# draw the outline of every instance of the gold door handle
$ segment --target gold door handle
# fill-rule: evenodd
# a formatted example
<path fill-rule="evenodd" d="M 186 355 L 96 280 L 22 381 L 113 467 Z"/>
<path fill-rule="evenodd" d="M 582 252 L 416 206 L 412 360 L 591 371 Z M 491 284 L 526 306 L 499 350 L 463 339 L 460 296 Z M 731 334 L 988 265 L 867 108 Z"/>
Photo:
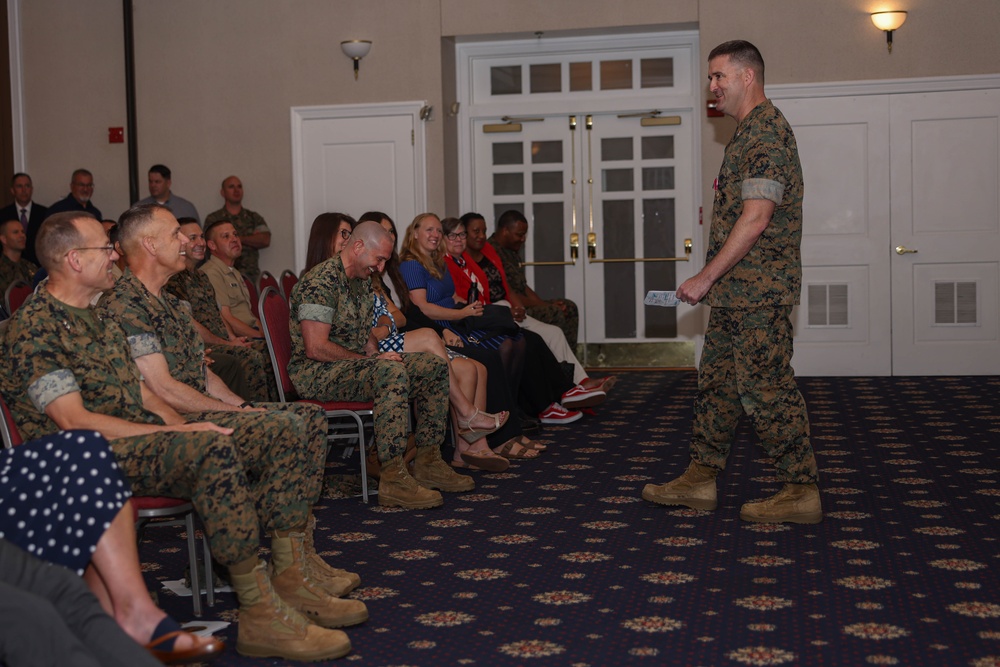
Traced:
<path fill-rule="evenodd" d="M 898 244 L 895 248 L 895 252 L 899 255 L 910 254 L 914 254 L 918 252 L 916 249 L 910 249 Z"/>
<path fill-rule="evenodd" d="M 655 262 L 686 262 L 690 260 L 690 256 L 693 248 L 693 240 L 687 237 L 684 241 L 684 247 L 685 255 L 676 257 L 627 258 L 596 259 L 596 234 L 590 234 L 588 237 L 588 254 L 590 263 L 632 263 Z M 591 241 L 590 236 L 593 236 L 593 243 L 591 246 Z"/>
<path fill-rule="evenodd" d="M 571 261 L 543 261 L 521 262 L 520 266 L 572 266 L 576 264 L 576 260 L 579 252 L 579 234 L 574 232 L 570 234 L 569 245 Z"/>

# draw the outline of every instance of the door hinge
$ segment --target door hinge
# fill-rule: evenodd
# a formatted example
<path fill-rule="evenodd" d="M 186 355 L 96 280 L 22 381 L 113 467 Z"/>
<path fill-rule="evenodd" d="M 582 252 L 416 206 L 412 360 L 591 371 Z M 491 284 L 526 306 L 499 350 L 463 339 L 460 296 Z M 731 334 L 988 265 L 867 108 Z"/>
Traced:
<path fill-rule="evenodd" d="M 415 131 L 411 129 L 411 146 L 414 146 L 415 144 Z"/>

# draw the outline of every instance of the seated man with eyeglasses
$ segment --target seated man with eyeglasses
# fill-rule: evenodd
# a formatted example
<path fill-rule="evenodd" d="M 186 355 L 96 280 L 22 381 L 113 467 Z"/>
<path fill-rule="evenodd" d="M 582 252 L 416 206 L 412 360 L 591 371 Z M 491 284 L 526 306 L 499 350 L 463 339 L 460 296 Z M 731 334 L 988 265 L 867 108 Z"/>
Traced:
<path fill-rule="evenodd" d="M 236 260 L 242 255 L 243 249 L 241 239 L 232 223 L 227 220 L 218 220 L 206 226 L 204 234 L 211 256 L 199 269 L 210 278 L 223 319 L 236 335 L 253 339 L 262 337 L 258 321 L 254 315 L 249 293 L 241 273 L 235 266 Z"/>

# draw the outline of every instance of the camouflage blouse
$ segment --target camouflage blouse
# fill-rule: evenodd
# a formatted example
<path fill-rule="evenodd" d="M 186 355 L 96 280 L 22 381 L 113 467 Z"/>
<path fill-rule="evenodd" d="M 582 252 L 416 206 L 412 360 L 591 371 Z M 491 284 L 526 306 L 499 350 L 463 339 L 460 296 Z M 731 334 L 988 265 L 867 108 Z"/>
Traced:
<path fill-rule="evenodd" d="M 719 307 L 741 307 L 791 305 L 798 304 L 801 287 L 801 262 L 800 251 L 802 228 L 803 178 L 794 134 L 784 116 L 767 100 L 756 107 L 741 121 L 727 147 L 716 185 L 707 262 L 718 254 L 742 212 L 744 199 L 768 199 L 776 205 L 771 221 L 747 255 L 712 286 L 704 300 L 707 305 Z"/>
<path fill-rule="evenodd" d="M 114 288 L 103 296 L 97 307 L 97 312 L 106 318 L 116 321 L 126 333 L 133 358 L 159 353 L 164 355 L 172 378 L 204 393 L 206 389 L 206 369 L 203 343 L 192 323 L 190 314 L 182 305 L 179 299 L 163 289 L 159 298 L 153 295 L 131 271 L 126 271 L 123 277 L 117 281 Z"/>
<path fill-rule="evenodd" d="M 44 412 L 48 405 L 64 395 L 79 392 L 87 410 L 139 423 L 163 424 L 158 416 L 143 407 L 139 370 L 132 359 L 125 334 L 115 322 L 102 319 L 94 310 L 74 308 L 54 299 L 43 286 L 11 319 L 3 339 L 3 356 L 9 364 L 0 381 L 0 388 L 24 439 L 32 439 L 58 431 L 59 427 Z"/>
<path fill-rule="evenodd" d="M 184 270 L 170 278 L 165 288 L 169 292 L 190 305 L 192 318 L 206 328 L 213 334 L 225 340 L 229 339 L 229 334 L 221 315 L 213 286 L 208 276 L 197 270 Z"/>

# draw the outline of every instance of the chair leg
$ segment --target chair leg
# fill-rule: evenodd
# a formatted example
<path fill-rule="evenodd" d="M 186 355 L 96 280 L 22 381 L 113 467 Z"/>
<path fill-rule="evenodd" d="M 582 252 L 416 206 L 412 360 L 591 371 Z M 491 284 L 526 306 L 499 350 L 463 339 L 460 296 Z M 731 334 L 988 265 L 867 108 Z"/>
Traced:
<path fill-rule="evenodd" d="M 203 557 L 205 565 L 205 571 L 207 579 L 206 585 L 207 603 L 209 607 L 213 607 L 215 601 L 214 578 L 213 563 L 209 543 L 206 535 L 203 533 L 202 539 L 203 549 Z"/>
<path fill-rule="evenodd" d="M 194 511 L 186 513 L 185 518 L 190 568 L 190 580 L 192 592 L 193 604 L 193 612 L 195 616 L 200 618 L 202 614 L 201 602 L 200 579 L 198 571 L 197 546 L 195 536 Z"/>

